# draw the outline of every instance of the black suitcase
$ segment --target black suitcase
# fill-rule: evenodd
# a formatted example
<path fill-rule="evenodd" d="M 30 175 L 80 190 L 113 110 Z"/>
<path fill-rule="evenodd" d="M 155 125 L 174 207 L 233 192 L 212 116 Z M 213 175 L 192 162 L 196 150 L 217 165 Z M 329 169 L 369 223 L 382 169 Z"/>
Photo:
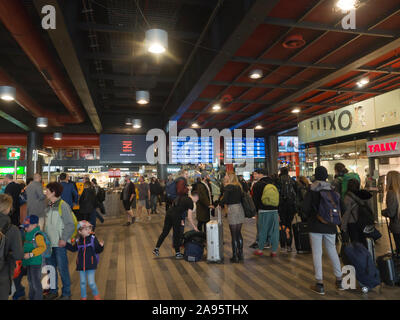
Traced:
<path fill-rule="evenodd" d="M 309 226 L 307 222 L 296 222 L 296 223 L 292 225 L 294 240 L 297 253 L 311 253 L 311 248 L 309 236 Z"/>
<path fill-rule="evenodd" d="M 381 256 L 377 258 L 377 263 L 381 278 L 384 283 L 390 286 L 400 285 L 400 257 L 394 253 L 391 237 L 388 221 L 388 218 L 385 217 L 388 230 L 390 246 L 391 248 L 391 253 Z"/>

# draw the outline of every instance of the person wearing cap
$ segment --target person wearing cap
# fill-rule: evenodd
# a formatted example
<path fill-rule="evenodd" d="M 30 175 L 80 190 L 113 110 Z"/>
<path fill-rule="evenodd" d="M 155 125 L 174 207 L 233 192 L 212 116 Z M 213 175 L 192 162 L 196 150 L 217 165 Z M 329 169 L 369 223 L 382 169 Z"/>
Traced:
<path fill-rule="evenodd" d="M 320 166 L 315 169 L 315 180 L 311 186 L 310 191 L 306 195 L 304 201 L 304 211 L 308 213 L 308 220 L 313 259 L 315 274 L 316 284 L 311 287 L 313 291 L 321 295 L 325 294 L 323 282 L 322 257 L 322 242 L 324 242 L 325 249 L 331 261 L 336 279 L 336 290 L 344 290 L 342 286 L 342 271 L 340 262 L 335 243 L 336 239 L 337 226 L 333 224 L 328 224 L 322 223 L 318 217 L 318 210 L 321 199 L 320 191 L 333 191 L 332 185 L 326 181 L 328 177 L 328 173 L 326 167 Z"/>
<path fill-rule="evenodd" d="M 87 300 L 86 287 L 88 282 L 89 287 L 90 287 L 95 300 L 101 300 L 95 280 L 95 274 L 98 264 L 98 255 L 104 250 L 104 242 L 98 240 L 92 232 L 92 226 L 87 220 L 81 220 L 78 224 L 77 228 L 78 230 L 79 238 L 72 244 L 67 243 L 67 250 L 74 252 L 78 251 L 78 255 L 76 260 L 77 264 L 76 270 L 79 271 L 80 277 L 81 300 Z"/>
<path fill-rule="evenodd" d="M 197 227 L 199 231 L 203 231 L 206 232 L 206 225 L 210 220 L 210 211 L 214 208 L 212 204 L 212 199 L 211 190 L 207 182 L 209 176 L 207 172 L 203 171 L 201 174 L 201 180 L 197 183 L 196 190 L 199 195 L 199 199 L 196 205 L 196 216 L 198 223 Z"/>
<path fill-rule="evenodd" d="M 25 232 L 23 249 L 24 251 L 24 258 L 21 265 L 26 268 L 29 286 L 29 300 L 43 300 L 41 279 L 42 277 L 41 269 L 42 265 L 42 255 L 47 249 L 44 236 L 40 229 L 39 222 L 39 217 L 35 215 L 29 215 L 24 221 L 23 225 Z"/>

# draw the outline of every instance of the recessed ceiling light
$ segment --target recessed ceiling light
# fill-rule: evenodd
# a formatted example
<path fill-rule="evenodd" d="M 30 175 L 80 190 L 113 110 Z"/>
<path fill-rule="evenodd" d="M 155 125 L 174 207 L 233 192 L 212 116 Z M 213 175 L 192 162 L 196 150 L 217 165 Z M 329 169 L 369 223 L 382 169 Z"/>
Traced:
<path fill-rule="evenodd" d="M 258 130 L 259 130 L 264 128 L 260 125 L 258 125 L 254 128 Z"/>
<path fill-rule="evenodd" d="M 0 98 L 5 101 L 11 101 L 15 100 L 16 94 L 16 90 L 14 87 L 8 86 L 0 86 Z"/>
<path fill-rule="evenodd" d="M 360 87 L 362 87 L 369 83 L 369 78 L 367 77 L 365 77 L 361 79 L 357 82 L 357 85 Z"/>
<path fill-rule="evenodd" d="M 212 109 L 216 111 L 220 110 L 221 108 L 220 104 L 214 104 Z"/>
<path fill-rule="evenodd" d="M 337 7 L 343 11 L 349 11 L 355 9 L 356 9 L 357 0 L 339 0 L 336 5 Z"/>
<path fill-rule="evenodd" d="M 250 78 L 253 79 L 258 79 L 262 78 L 263 74 L 262 70 L 258 69 L 254 69 L 256 70 L 251 71 L 249 75 Z"/>
<path fill-rule="evenodd" d="M 193 127 L 198 127 L 198 124 L 197 123 L 193 123 L 192 126 Z"/>
<path fill-rule="evenodd" d="M 300 113 L 301 110 L 298 108 L 296 108 L 292 110 L 292 113 Z"/>

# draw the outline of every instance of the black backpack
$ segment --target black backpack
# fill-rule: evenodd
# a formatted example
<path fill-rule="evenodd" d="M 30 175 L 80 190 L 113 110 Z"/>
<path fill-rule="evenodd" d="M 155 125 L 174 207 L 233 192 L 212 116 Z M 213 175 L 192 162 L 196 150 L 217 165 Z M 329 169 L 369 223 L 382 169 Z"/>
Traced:
<path fill-rule="evenodd" d="M 11 225 L 12 224 L 8 223 L 1 229 L 0 240 L 0 270 L 2 270 L 4 268 L 7 263 L 8 253 L 5 252 L 6 248 L 6 238 L 5 234 L 8 232 L 11 227 Z"/>
<path fill-rule="evenodd" d="M 285 200 L 294 201 L 296 200 L 296 193 L 294 189 L 294 181 L 289 177 L 284 177 L 280 179 L 280 187 L 281 187 L 280 191 L 280 195 L 281 199 Z"/>
<path fill-rule="evenodd" d="M 374 226 L 375 222 L 375 219 L 374 214 L 372 210 L 366 203 L 362 201 L 356 196 L 351 193 L 347 194 L 357 203 L 358 207 L 358 219 L 356 223 L 360 229 L 360 230 L 364 231 L 365 228 L 369 226 Z"/>

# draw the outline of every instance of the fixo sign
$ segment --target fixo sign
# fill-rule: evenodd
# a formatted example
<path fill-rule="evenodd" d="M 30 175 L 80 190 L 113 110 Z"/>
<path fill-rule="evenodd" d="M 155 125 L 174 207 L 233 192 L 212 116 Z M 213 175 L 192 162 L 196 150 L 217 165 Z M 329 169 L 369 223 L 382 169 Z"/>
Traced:
<path fill-rule="evenodd" d="M 367 153 L 368 157 L 388 156 L 392 155 L 396 155 L 400 154 L 400 138 L 391 138 L 393 139 L 380 140 L 367 142 Z"/>

